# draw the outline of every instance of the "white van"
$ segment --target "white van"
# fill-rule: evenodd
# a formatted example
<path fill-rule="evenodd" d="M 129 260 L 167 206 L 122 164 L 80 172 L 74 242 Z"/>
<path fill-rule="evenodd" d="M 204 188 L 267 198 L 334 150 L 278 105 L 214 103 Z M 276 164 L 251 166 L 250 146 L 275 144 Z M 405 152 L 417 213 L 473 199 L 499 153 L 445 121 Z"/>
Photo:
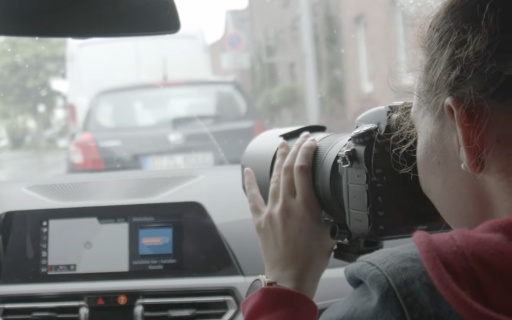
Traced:
<path fill-rule="evenodd" d="M 69 87 L 68 96 L 69 111 L 71 124 L 74 130 L 80 128 L 87 113 L 89 103 L 94 96 L 103 91 L 133 85 L 207 79 L 212 77 L 212 70 L 209 52 L 201 31 L 193 30 L 186 30 L 173 35 L 158 36 L 77 40 L 68 40 L 66 68 Z"/>

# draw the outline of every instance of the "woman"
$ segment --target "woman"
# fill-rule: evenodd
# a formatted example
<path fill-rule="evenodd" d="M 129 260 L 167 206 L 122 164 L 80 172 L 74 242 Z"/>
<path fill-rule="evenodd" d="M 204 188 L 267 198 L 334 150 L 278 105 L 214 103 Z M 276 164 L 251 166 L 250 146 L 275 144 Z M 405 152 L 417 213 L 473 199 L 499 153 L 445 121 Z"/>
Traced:
<path fill-rule="evenodd" d="M 424 66 L 418 81 L 416 96 L 410 115 L 417 141 L 417 164 L 422 188 L 454 231 L 436 235 L 417 232 L 413 237 L 414 244 L 398 248 L 380 251 L 362 258 L 345 269 L 347 280 L 354 289 L 348 298 L 324 312 L 321 319 L 512 319 L 512 187 L 512 18 L 512 0 L 447 0 L 432 19 L 424 38 Z M 329 238 L 328 227 L 320 222 L 321 211 L 312 189 L 310 163 L 317 144 L 306 133 L 290 151 L 284 142 L 279 149 L 268 204 L 263 201 L 251 170 L 245 170 L 246 188 L 266 268 L 266 277 L 276 283 L 257 291 L 244 301 L 242 308 L 245 320 L 266 319 L 316 319 L 318 311 L 312 300 L 320 278 L 327 265 L 334 244 Z"/>

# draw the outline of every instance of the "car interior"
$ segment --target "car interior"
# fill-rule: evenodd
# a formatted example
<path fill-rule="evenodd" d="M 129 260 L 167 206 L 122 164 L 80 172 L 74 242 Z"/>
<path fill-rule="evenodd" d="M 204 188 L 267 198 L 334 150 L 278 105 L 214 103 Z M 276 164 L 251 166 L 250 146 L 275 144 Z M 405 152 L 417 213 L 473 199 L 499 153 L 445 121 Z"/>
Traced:
<path fill-rule="evenodd" d="M 387 39 L 409 39 L 403 33 L 402 1 L 385 0 L 386 10 L 365 7 L 356 0 L 345 1 L 325 0 L 220 1 L 138 0 L 0 0 L 0 74 L 0 126 L 6 142 L 0 142 L 0 319 L 137 319 L 223 320 L 242 319 L 240 305 L 253 278 L 265 271 L 242 183 L 241 156 L 249 143 L 268 128 L 320 123 L 340 132 L 352 130 L 354 120 L 361 112 L 386 100 L 402 98 L 378 87 L 388 79 L 376 67 L 383 55 L 376 50 Z M 333 258 L 320 282 L 315 301 L 320 311 L 342 300 L 351 290 L 342 273 L 348 262 Z M 368 24 L 375 17 L 384 24 L 394 26 L 389 35 L 373 42 L 366 39 L 366 27 L 381 28 L 381 24 Z M 194 24 L 212 20 L 222 28 L 206 28 L 197 36 Z M 390 54 L 404 64 L 411 54 L 402 55 L 400 40 Z M 350 26 L 336 27 L 338 13 L 351 15 Z M 151 106 L 153 91 L 159 94 L 166 105 Z M 407 239 L 385 241 L 384 246 L 394 246 L 411 241 Z M 312 27 L 326 32 L 317 36 L 305 31 Z M 265 26 L 285 21 L 289 21 L 281 29 Z M 370 63 L 361 59 L 367 55 L 377 59 Z M 250 13 L 257 16 L 249 28 Z M 162 126 L 153 118 L 165 117 Z M 348 44 L 344 47 L 337 37 L 341 36 Z M 338 106 L 359 106 L 353 109 Z"/>

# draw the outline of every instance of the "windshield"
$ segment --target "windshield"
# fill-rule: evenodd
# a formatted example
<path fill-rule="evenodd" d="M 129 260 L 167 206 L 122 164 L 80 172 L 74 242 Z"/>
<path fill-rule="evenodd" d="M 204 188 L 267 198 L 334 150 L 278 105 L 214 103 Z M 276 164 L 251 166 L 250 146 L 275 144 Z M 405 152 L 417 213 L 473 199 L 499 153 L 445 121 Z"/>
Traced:
<path fill-rule="evenodd" d="M 356 116 L 375 106 L 402 100 L 411 100 L 419 54 L 418 36 L 423 18 L 439 1 L 373 0 L 369 1 L 341 0 L 223 0 L 177 0 L 183 29 L 175 35 L 97 39 L 49 39 L 0 37 L 0 180 L 27 180 L 81 173 L 103 173 L 126 170 L 182 170 L 191 167 L 207 167 L 213 170 L 220 166 L 239 165 L 244 149 L 253 138 L 267 129 L 308 124 L 323 124 L 332 132 L 351 132 Z"/>

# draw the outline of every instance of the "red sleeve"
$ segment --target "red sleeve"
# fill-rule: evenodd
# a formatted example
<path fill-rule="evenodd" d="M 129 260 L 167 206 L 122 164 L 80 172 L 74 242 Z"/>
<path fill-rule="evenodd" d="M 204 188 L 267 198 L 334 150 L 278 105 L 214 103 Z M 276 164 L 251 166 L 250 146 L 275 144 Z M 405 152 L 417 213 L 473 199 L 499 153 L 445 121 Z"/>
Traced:
<path fill-rule="evenodd" d="M 318 320 L 318 310 L 316 304 L 310 299 L 304 295 L 298 292 L 284 288 L 276 287 L 267 287 L 258 290 L 242 302 L 242 312 L 245 320 L 288 320 L 292 319 L 297 320 Z"/>

